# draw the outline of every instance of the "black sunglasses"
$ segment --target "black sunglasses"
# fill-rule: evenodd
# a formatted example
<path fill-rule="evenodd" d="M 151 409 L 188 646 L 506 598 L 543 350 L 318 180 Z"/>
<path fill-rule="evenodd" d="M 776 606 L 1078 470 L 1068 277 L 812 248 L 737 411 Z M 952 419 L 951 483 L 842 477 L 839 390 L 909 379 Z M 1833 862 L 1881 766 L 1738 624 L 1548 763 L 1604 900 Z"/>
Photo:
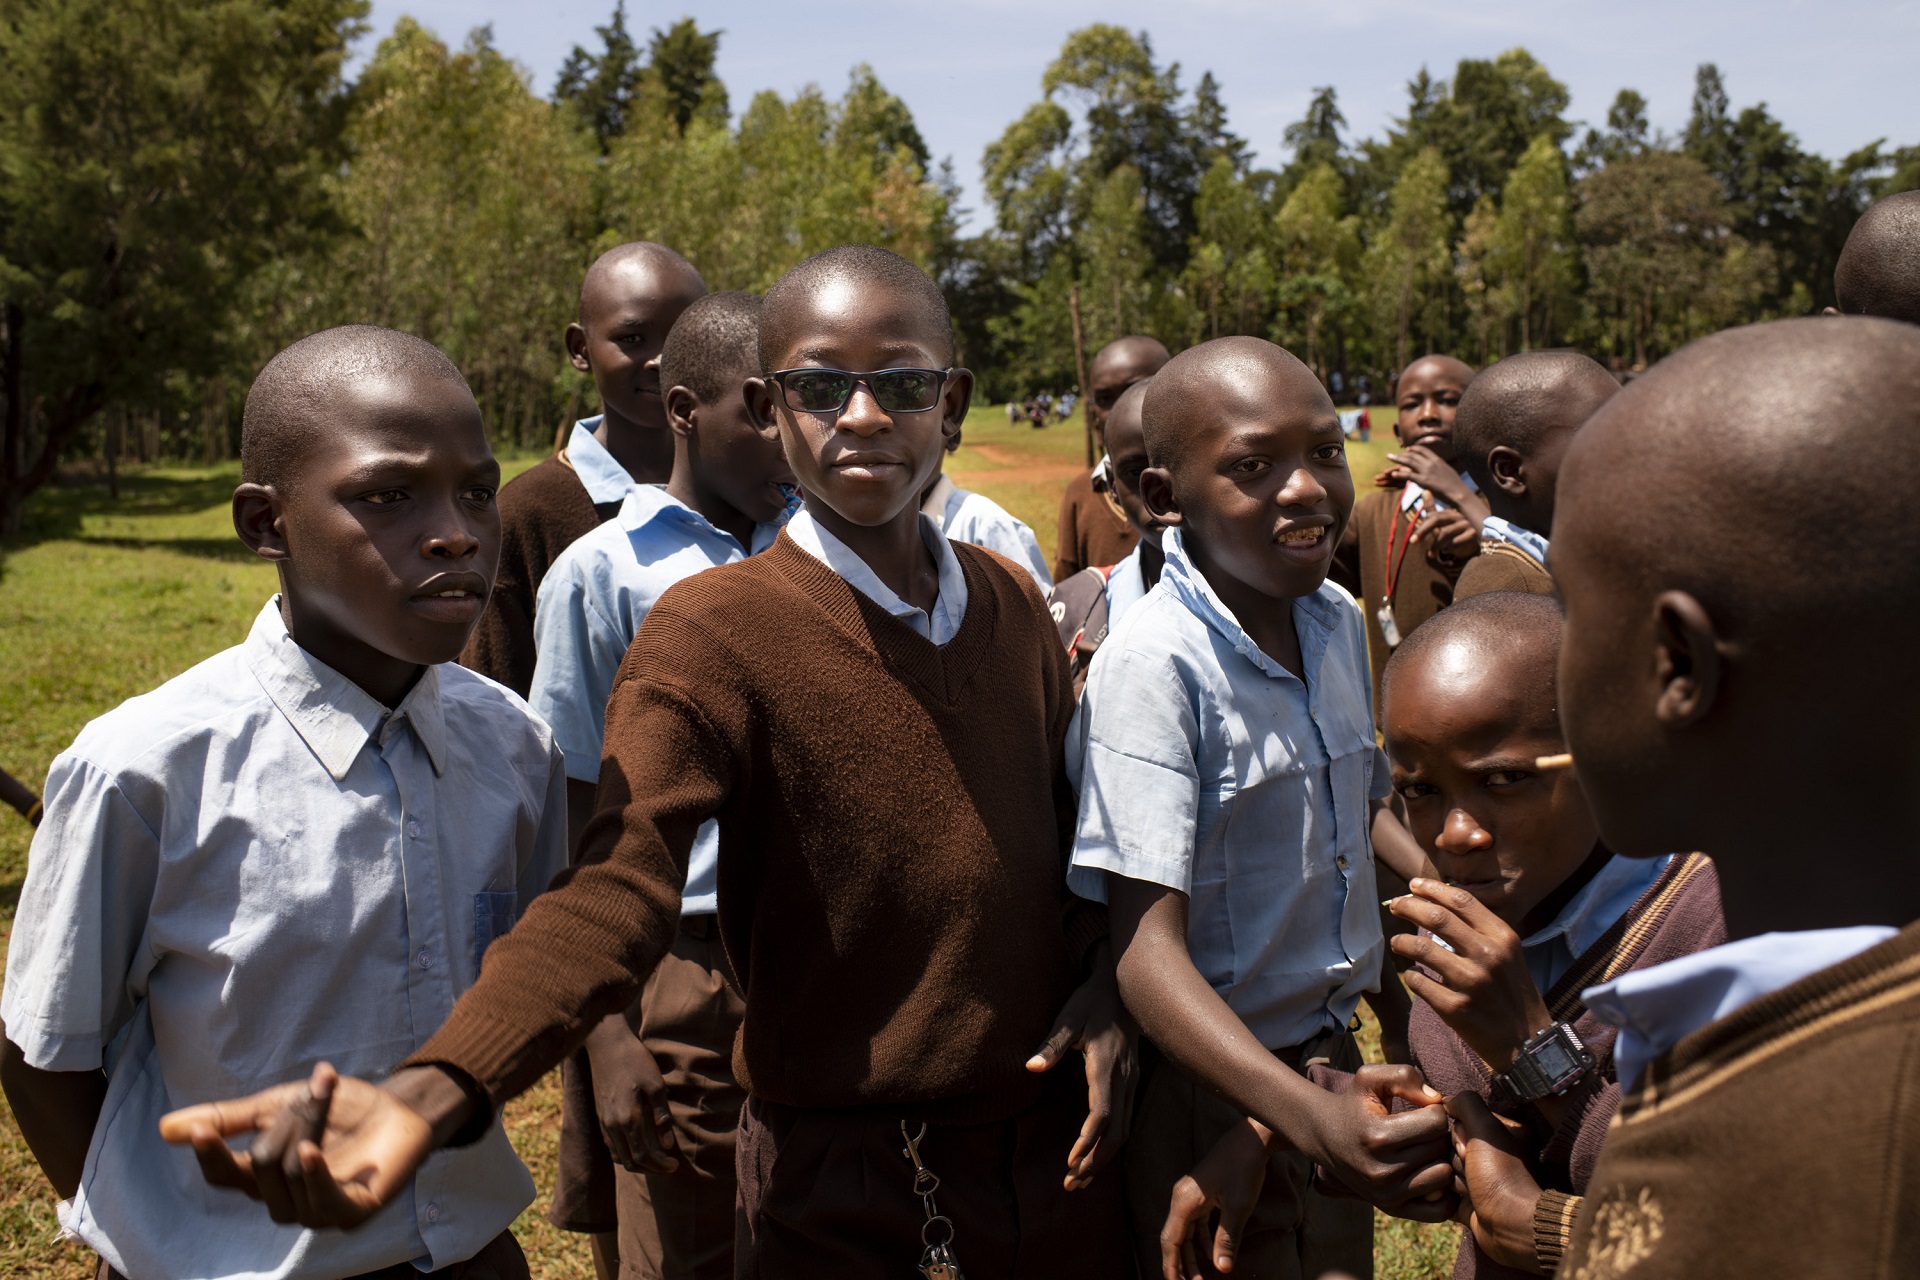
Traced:
<path fill-rule="evenodd" d="M 787 407 L 795 411 L 816 414 L 837 413 L 846 407 L 857 385 L 864 383 L 880 408 L 888 412 L 921 412 L 935 408 L 951 371 L 916 368 L 897 368 L 865 373 L 813 367 L 776 371 L 769 376 L 781 386 Z"/>

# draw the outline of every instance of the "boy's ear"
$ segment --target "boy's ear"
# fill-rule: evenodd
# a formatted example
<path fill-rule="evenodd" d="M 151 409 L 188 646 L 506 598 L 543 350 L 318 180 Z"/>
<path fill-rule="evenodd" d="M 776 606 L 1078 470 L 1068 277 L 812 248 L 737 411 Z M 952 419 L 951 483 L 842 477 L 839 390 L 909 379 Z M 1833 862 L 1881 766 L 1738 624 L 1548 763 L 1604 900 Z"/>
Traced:
<path fill-rule="evenodd" d="M 975 379 L 969 369 L 955 369 L 950 373 L 943 391 L 943 410 L 942 433 L 948 442 L 945 446 L 949 452 L 958 447 L 959 438 L 970 404 Z"/>
<path fill-rule="evenodd" d="M 576 322 L 568 325 L 564 336 L 564 340 L 571 364 L 577 371 L 591 374 L 591 366 L 587 356 L 587 333 L 582 325 Z"/>
<path fill-rule="evenodd" d="M 776 387 L 770 380 L 763 377 L 755 376 L 745 379 L 742 388 L 742 393 L 749 416 L 755 428 L 763 434 L 778 429 L 775 401 Z"/>
<path fill-rule="evenodd" d="M 690 438 L 695 432 L 694 414 L 698 406 L 698 399 L 688 387 L 675 385 L 667 390 L 663 398 L 668 424 L 675 435 Z"/>
<path fill-rule="evenodd" d="M 270 486 L 249 482 L 236 486 L 232 499 L 232 516 L 235 530 L 241 541 L 259 556 L 272 561 L 285 561 L 289 555 L 282 516 L 280 495 Z"/>
<path fill-rule="evenodd" d="M 1524 475 L 1525 461 L 1519 452 L 1509 446 L 1500 445 L 1489 450 L 1486 464 L 1493 484 L 1506 494 L 1518 498 L 1526 496 L 1528 487 Z"/>
<path fill-rule="evenodd" d="M 1655 708 L 1656 719 L 1668 730 L 1688 728 L 1703 719 L 1715 706 L 1725 655 L 1710 616 L 1696 598 L 1683 591 L 1666 591 L 1654 600 L 1655 667 L 1659 693 Z"/>
<path fill-rule="evenodd" d="M 1142 500 L 1151 514 L 1164 525 L 1175 528 L 1182 524 L 1183 517 L 1177 506 L 1169 469 L 1151 466 L 1140 472 L 1139 489 Z"/>

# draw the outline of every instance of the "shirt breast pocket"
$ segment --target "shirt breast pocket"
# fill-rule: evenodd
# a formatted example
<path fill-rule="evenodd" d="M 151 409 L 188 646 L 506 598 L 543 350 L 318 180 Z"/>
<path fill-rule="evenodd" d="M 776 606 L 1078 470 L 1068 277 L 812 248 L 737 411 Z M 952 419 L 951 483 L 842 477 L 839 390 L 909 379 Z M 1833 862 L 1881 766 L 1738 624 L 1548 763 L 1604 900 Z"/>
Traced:
<path fill-rule="evenodd" d="M 484 891 L 475 895 L 475 921 L 473 951 L 473 969 L 477 979 L 485 952 L 491 943 L 508 932 L 517 920 L 518 896 L 517 891 Z"/>

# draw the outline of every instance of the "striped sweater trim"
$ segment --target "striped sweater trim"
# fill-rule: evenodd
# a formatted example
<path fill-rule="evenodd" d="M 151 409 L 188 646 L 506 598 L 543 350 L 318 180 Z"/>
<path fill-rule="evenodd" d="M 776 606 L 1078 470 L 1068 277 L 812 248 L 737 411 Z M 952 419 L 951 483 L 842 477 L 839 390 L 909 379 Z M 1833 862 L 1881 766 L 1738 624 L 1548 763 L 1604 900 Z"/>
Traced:
<path fill-rule="evenodd" d="M 1555 986 L 1546 999 L 1553 1020 L 1572 1023 L 1587 1012 L 1581 995 L 1586 989 L 1612 979 L 1627 971 L 1637 960 L 1693 879 L 1708 865 L 1708 859 L 1700 853 L 1691 853 L 1674 861 L 1634 907 L 1624 914 Z"/>
<path fill-rule="evenodd" d="M 1735 1077 L 1815 1039 L 1905 1003 L 1920 1002 L 1920 926 L 1911 926 L 1900 934 L 1850 960 L 1797 982 L 1693 1033 L 1647 1067 L 1637 1088 L 1623 1095 L 1614 1126 L 1635 1123 L 1685 1105 Z"/>
<path fill-rule="evenodd" d="M 1551 1275 L 1556 1273 L 1571 1244 L 1575 1222 L 1583 1197 L 1545 1188 L 1537 1202 L 1533 1217 L 1533 1228 L 1536 1257 L 1544 1274 Z"/>

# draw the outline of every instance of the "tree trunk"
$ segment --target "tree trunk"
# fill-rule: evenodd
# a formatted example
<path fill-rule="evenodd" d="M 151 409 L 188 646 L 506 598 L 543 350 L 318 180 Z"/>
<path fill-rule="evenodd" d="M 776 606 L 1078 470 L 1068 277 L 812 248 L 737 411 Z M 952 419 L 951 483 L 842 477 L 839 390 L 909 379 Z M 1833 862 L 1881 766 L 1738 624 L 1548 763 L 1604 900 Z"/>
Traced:
<path fill-rule="evenodd" d="M 1070 287 L 1069 304 L 1078 391 L 1077 397 L 1083 416 L 1086 466 L 1092 467 L 1095 461 L 1095 446 L 1090 414 L 1086 408 L 1089 391 L 1083 333 L 1079 301 L 1079 288 L 1076 280 Z"/>
<path fill-rule="evenodd" d="M 0 311 L 0 324 L 4 324 L 4 353 L 0 357 L 0 374 L 5 383 L 4 419 L 0 421 L 0 536 L 11 536 L 19 529 L 19 500 L 25 496 L 21 486 L 26 418 L 25 390 L 23 384 L 24 349 L 23 312 L 17 304 L 8 303 Z"/>

